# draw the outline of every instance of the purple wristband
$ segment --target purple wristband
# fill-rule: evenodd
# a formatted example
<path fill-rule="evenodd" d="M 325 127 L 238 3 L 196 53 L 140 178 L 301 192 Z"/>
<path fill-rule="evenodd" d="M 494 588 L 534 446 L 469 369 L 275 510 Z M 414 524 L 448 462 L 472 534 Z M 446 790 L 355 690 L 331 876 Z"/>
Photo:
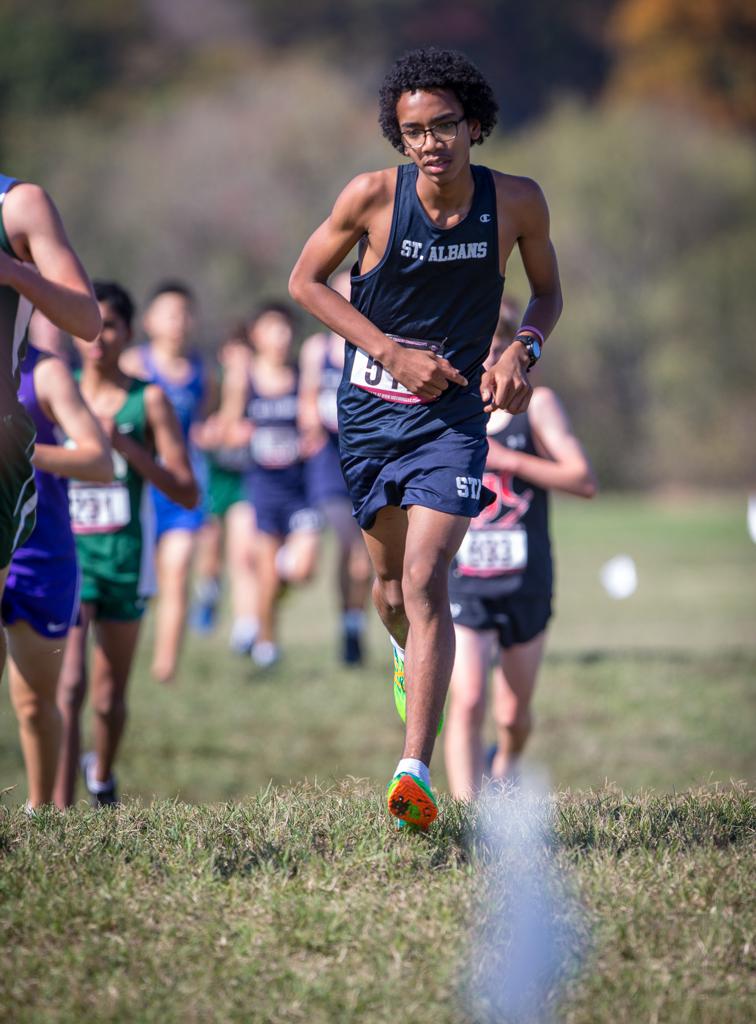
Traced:
<path fill-rule="evenodd" d="M 537 328 L 531 325 L 527 325 L 523 324 L 517 331 L 515 335 L 515 339 L 520 334 L 524 332 L 529 332 L 535 335 L 539 340 L 541 345 L 543 345 L 545 340 L 541 331 Z"/>

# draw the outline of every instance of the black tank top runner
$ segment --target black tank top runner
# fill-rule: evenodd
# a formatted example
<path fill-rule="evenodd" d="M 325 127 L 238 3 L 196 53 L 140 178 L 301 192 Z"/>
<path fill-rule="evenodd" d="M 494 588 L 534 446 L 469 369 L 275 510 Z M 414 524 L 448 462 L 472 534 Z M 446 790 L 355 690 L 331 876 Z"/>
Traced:
<path fill-rule="evenodd" d="M 475 188 L 471 209 L 459 225 L 443 230 L 432 223 L 417 195 L 418 168 L 413 164 L 399 165 L 391 229 L 385 254 L 377 266 L 363 275 L 353 268 L 351 283 L 351 303 L 382 331 L 444 354 L 469 382 L 465 389 L 453 384 L 434 402 L 422 403 L 358 348 L 359 338 L 347 340 L 344 372 L 339 391 L 340 448 L 346 453 L 380 457 L 401 454 L 430 442 L 449 427 L 471 437 L 485 437 L 486 418 L 479 390 L 481 370 L 498 320 L 503 281 L 499 266 L 498 237 L 495 184 L 489 168 L 471 166 Z"/>
<path fill-rule="evenodd" d="M 298 378 L 295 373 L 291 388 L 283 394 L 276 396 L 265 396 L 255 390 L 253 382 L 250 383 L 246 414 L 256 427 L 251 444 L 252 457 L 256 468 L 268 470 L 288 470 L 300 466 L 301 460 L 297 421 L 298 407 Z"/>
<path fill-rule="evenodd" d="M 548 521 L 548 494 L 546 490 L 507 474 L 486 471 L 482 482 L 496 494 L 496 500 L 473 521 L 450 570 L 449 585 L 450 599 L 454 601 L 469 596 L 496 598 L 517 592 L 526 595 L 550 595 L 553 583 L 553 570 Z M 507 447 L 532 455 L 537 455 L 528 413 L 513 415 L 508 425 L 489 438 Z"/>

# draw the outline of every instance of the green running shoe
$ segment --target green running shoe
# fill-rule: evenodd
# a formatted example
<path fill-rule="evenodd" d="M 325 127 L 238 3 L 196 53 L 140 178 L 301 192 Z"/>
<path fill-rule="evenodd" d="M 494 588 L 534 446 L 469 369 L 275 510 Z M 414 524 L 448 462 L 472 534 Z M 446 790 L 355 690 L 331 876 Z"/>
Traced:
<path fill-rule="evenodd" d="M 405 677 L 405 654 L 391 635 L 390 637 L 393 653 L 393 690 L 395 706 L 400 719 L 406 723 L 406 700 Z M 441 733 L 444 722 L 444 715 L 443 710 L 437 731 L 437 736 Z"/>
<path fill-rule="evenodd" d="M 438 810 L 435 798 L 429 786 L 410 773 L 403 772 L 393 778 L 387 790 L 387 803 L 389 812 L 397 819 L 399 825 L 408 825 L 424 831 L 430 826 L 437 816 Z"/>

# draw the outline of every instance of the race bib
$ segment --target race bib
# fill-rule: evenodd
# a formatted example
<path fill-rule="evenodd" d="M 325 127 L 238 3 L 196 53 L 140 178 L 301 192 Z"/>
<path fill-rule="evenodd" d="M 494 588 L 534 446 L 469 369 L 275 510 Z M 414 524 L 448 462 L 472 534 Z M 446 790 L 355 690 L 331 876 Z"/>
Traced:
<path fill-rule="evenodd" d="M 435 399 L 422 398 L 412 393 L 386 370 L 381 363 L 356 347 L 350 379 L 351 383 L 387 401 L 408 405 L 427 404 Z M 430 342 L 418 339 L 410 339 L 388 334 L 387 336 L 404 347 L 417 350 L 428 351 L 443 356 L 444 342 Z"/>
<path fill-rule="evenodd" d="M 298 461 L 300 456 L 300 447 L 298 434 L 295 427 L 262 426 L 257 428 L 253 436 L 251 448 L 254 461 L 263 468 L 285 468 L 292 465 Z"/>
<path fill-rule="evenodd" d="M 528 545 L 526 530 L 519 528 L 514 529 L 489 529 L 469 530 L 465 536 L 456 557 L 458 570 L 462 576 L 489 577 L 524 571 L 527 566 Z"/>
<path fill-rule="evenodd" d="M 69 487 L 69 509 L 73 532 L 77 534 L 100 534 L 116 532 L 129 524 L 131 517 L 130 497 L 127 487 L 121 483 L 94 486 L 71 483 Z"/>

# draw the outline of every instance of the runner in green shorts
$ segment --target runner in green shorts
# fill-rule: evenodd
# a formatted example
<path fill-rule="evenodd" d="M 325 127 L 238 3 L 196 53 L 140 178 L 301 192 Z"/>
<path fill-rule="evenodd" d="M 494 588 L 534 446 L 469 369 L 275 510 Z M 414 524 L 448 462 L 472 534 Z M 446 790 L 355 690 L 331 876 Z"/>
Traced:
<path fill-rule="evenodd" d="M 178 420 L 163 391 L 156 385 L 126 377 L 119 369 L 119 357 L 130 339 L 134 307 L 129 295 L 117 283 L 95 282 L 103 323 L 102 331 L 93 346 L 85 346 L 75 340 L 83 361 L 80 383 L 82 394 L 110 438 L 113 451 L 113 483 L 96 485 L 72 481 L 69 492 L 71 516 L 82 577 L 80 623 L 70 632 L 58 688 L 63 725 L 62 753 L 56 782 L 55 801 L 62 808 L 72 803 L 80 748 L 79 719 L 87 688 L 86 654 L 88 629 L 93 625 L 94 637 L 92 700 L 95 714 L 94 750 L 81 758 L 81 765 L 92 804 L 103 805 L 118 802 L 112 768 L 126 720 L 125 693 L 146 601 L 151 590 L 147 569 L 152 567 L 151 528 L 143 526 L 143 509 L 151 509 L 143 483 L 147 480 L 173 500 L 190 509 L 197 504 L 198 492 Z"/>
<path fill-rule="evenodd" d="M 13 551 L 28 538 L 35 524 L 36 495 L 32 463 L 35 433 L 33 423 L 17 399 L 20 369 L 26 346 L 28 324 L 33 310 L 37 308 L 57 326 L 81 336 L 82 340 L 92 339 L 99 329 L 99 317 L 88 277 L 70 245 L 57 210 L 48 195 L 38 186 L 0 174 L 0 597 L 3 591 Z M 0 677 L 5 665 L 6 645 L 4 632 L 0 627 Z"/>

